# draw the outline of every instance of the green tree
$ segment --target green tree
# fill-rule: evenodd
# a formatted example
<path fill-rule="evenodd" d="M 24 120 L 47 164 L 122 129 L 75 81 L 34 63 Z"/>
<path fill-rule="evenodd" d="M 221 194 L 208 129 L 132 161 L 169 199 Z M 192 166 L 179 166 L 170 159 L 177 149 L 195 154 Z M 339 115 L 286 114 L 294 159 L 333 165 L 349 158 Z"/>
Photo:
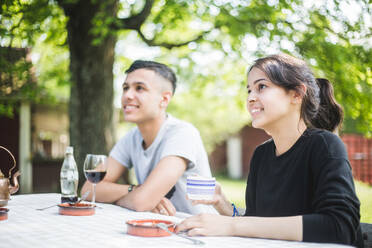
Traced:
<path fill-rule="evenodd" d="M 366 134 L 371 132 L 370 124 L 372 120 L 370 93 L 371 89 L 370 46 L 363 44 L 356 44 L 353 39 L 364 40 L 370 38 L 370 30 L 362 18 L 352 22 L 345 17 L 340 9 L 346 1 L 327 1 L 327 5 L 298 1 L 266 0 L 247 1 L 243 0 L 149 0 L 135 1 L 123 0 L 119 1 L 77 0 L 49 0 L 17 1 L 5 0 L 1 5 L 1 33 L 2 44 L 13 46 L 32 45 L 43 37 L 50 42 L 63 47 L 67 44 L 69 53 L 69 70 L 71 86 L 69 107 L 71 144 L 75 146 L 78 164 L 86 153 L 106 153 L 113 142 L 112 110 L 113 88 L 113 66 L 115 58 L 115 45 L 118 37 L 125 37 L 134 32 L 144 42 L 149 46 L 160 46 L 162 54 L 158 59 L 174 66 L 182 81 L 190 83 L 183 88 L 191 94 L 183 94 L 171 107 L 174 111 L 203 120 L 201 125 L 202 133 L 215 136 L 233 123 L 235 128 L 242 121 L 239 115 L 244 109 L 243 93 L 227 94 L 220 89 L 244 91 L 245 69 L 256 57 L 269 53 L 282 51 L 301 56 L 313 64 L 319 75 L 324 74 L 336 82 L 335 86 L 337 97 L 345 108 L 347 118 L 360 131 Z M 371 16 L 368 0 L 353 3 L 361 8 L 361 16 Z M 198 68 L 197 57 L 198 53 L 210 62 L 205 70 Z M 236 117 L 226 120 L 218 109 L 229 111 Z M 217 59 L 209 58 L 208 54 L 217 50 L 225 55 Z M 341 26 L 341 31 L 334 30 L 336 25 Z M 49 70 L 54 75 L 60 75 L 57 71 Z M 182 66 L 183 61 L 188 61 L 188 66 Z M 217 122 L 209 121 L 217 116 Z M 232 104 L 237 107 L 230 108 L 227 104 Z M 67 78 L 63 77 L 59 80 L 65 82 Z M 360 102 L 356 105 L 355 96 Z M 169 59 L 173 55 L 178 59 Z"/>

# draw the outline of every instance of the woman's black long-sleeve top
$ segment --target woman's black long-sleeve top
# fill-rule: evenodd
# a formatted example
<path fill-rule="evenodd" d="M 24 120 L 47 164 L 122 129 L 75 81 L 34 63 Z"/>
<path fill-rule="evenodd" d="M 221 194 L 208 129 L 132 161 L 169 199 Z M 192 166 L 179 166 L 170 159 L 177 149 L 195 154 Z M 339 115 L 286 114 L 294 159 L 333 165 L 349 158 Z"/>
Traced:
<path fill-rule="evenodd" d="M 315 129 L 307 129 L 303 134 L 289 150 L 280 156 L 275 156 L 275 143 L 271 139 L 257 147 L 252 158 L 246 191 L 246 216 L 274 217 L 303 215 L 303 241 L 351 244 L 359 247 L 363 247 L 360 225 L 360 215 L 359 210 L 360 204 L 355 192 L 354 184 L 350 165 L 345 147 L 340 138 L 331 132 Z"/>

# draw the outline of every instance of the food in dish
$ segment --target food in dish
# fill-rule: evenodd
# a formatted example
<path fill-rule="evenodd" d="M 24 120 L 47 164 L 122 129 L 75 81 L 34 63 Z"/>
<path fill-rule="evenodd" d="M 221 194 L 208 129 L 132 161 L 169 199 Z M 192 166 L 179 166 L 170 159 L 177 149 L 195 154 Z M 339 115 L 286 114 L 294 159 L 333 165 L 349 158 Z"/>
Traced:
<path fill-rule="evenodd" d="M 0 208 L 0 221 L 7 220 L 8 218 L 8 213 L 9 209 L 7 208 Z"/>
<path fill-rule="evenodd" d="M 174 232 L 175 226 L 174 222 L 164 220 L 152 219 L 145 219 L 143 220 L 131 220 L 126 222 L 128 229 L 127 228 L 127 233 L 131 235 L 147 237 L 159 237 L 170 236 L 170 234 L 158 227 L 157 228 L 157 224 L 162 223 L 166 224 L 168 228 L 169 231 Z"/>
<path fill-rule="evenodd" d="M 95 205 L 87 203 L 79 203 L 75 204 L 67 203 L 63 203 L 58 205 L 59 207 L 59 214 L 63 215 L 80 216 L 85 216 L 94 215 L 95 213 Z"/>

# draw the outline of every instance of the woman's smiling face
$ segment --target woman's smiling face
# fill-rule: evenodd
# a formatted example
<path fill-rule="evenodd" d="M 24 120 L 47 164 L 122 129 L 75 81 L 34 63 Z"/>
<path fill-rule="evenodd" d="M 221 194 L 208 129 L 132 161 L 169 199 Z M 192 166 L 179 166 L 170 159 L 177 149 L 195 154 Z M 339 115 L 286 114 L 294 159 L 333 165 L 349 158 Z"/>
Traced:
<path fill-rule="evenodd" d="M 261 128 L 270 133 L 271 130 L 281 123 L 285 123 L 288 116 L 292 114 L 296 109 L 292 103 L 294 98 L 294 92 L 290 91 L 288 92 L 283 88 L 273 83 L 262 70 L 255 67 L 254 66 L 248 75 L 248 82 L 247 87 L 248 93 L 247 104 L 247 108 L 252 118 L 252 126 L 256 128 Z"/>

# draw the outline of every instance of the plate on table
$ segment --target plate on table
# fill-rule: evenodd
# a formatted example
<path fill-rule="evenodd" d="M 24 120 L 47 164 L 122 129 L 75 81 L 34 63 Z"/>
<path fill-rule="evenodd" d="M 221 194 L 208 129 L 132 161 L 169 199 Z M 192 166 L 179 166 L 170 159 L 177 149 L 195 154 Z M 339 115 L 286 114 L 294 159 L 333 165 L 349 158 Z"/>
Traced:
<path fill-rule="evenodd" d="M 174 232 L 175 227 L 175 223 L 171 222 L 171 221 L 155 219 L 145 219 L 143 220 L 130 220 L 126 222 L 126 223 L 128 227 L 127 233 L 131 235 L 146 237 L 159 237 L 170 236 L 170 234 L 158 227 L 156 225 L 160 223 L 163 223 L 167 225 L 169 231 Z"/>
<path fill-rule="evenodd" d="M 59 209 L 59 214 L 63 215 L 78 216 L 87 216 L 94 215 L 95 213 L 95 205 L 88 203 L 79 203 L 75 204 L 67 203 L 63 203 L 58 205 Z"/>
<path fill-rule="evenodd" d="M 7 208 L 0 208 L 0 221 L 7 220 L 8 218 L 8 213 L 9 209 Z"/>

